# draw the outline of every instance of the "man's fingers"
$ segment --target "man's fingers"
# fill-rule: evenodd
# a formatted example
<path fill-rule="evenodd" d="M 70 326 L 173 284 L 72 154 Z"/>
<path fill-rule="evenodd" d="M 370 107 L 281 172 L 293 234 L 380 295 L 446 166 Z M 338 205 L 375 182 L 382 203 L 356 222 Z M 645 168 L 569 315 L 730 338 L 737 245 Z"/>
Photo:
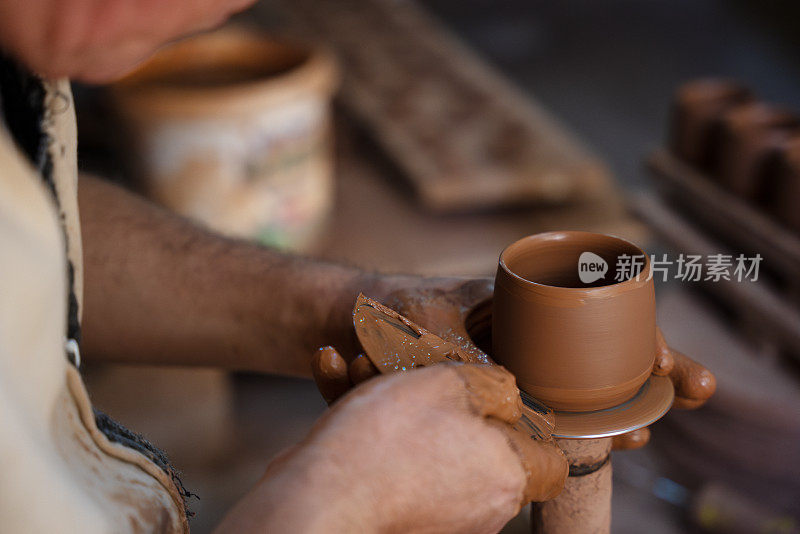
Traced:
<path fill-rule="evenodd" d="M 713 374 L 706 368 L 678 351 L 672 350 L 675 365 L 669 375 L 675 387 L 675 407 L 685 409 L 695 409 L 702 405 L 712 396 L 716 389 L 716 380 Z"/>
<path fill-rule="evenodd" d="M 353 385 L 357 385 L 379 374 L 379 370 L 375 366 L 364 354 L 360 354 L 348 365 L 348 372 L 350 380 Z"/>
<path fill-rule="evenodd" d="M 668 376 L 674 367 L 674 358 L 670 349 L 667 344 L 660 328 L 656 327 L 656 351 L 652 373 L 659 376 Z"/>
<path fill-rule="evenodd" d="M 352 385 L 348 373 L 348 365 L 342 356 L 332 347 L 328 346 L 319 349 L 314 355 L 312 359 L 312 373 L 317 386 L 324 399 L 328 404 L 332 403 L 350 389 Z"/>
<path fill-rule="evenodd" d="M 562 492 L 569 470 L 568 463 L 562 451 L 557 447 L 553 441 L 537 441 L 532 439 L 525 433 L 511 425 L 489 418 L 488 423 L 501 431 L 507 438 L 510 446 L 519 457 L 526 478 L 526 482 L 522 497 L 521 507 L 532 501 L 537 502 L 547 501 L 554 498 Z"/>
<path fill-rule="evenodd" d="M 629 450 L 641 448 L 649 442 L 651 433 L 648 427 L 639 429 L 616 436 L 612 437 L 612 450 Z"/>
<path fill-rule="evenodd" d="M 491 417 L 507 423 L 515 423 L 522 416 L 522 403 L 514 376 L 501 366 L 497 365 L 451 364 L 437 364 L 441 365 L 452 365 L 452 368 L 463 381 L 470 407 L 478 416 Z"/>

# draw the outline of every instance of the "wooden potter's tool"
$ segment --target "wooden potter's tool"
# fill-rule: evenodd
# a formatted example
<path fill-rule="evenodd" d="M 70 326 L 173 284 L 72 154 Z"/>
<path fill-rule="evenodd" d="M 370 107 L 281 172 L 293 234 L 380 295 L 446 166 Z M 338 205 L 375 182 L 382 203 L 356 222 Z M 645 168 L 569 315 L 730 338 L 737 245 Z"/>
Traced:
<path fill-rule="evenodd" d="M 420 327 L 394 311 L 373 300 L 359 295 L 354 311 L 354 324 L 357 335 L 366 355 L 382 374 L 406 371 L 418 367 L 428 366 L 447 361 L 483 364 L 491 363 L 488 359 L 478 360 L 450 343 Z M 517 424 L 534 439 L 543 440 L 550 439 L 554 426 L 553 411 L 525 393 L 522 416 Z M 396 333 L 396 336 L 387 335 L 386 332 Z M 389 326 L 389 329 L 381 329 L 380 326 Z"/>

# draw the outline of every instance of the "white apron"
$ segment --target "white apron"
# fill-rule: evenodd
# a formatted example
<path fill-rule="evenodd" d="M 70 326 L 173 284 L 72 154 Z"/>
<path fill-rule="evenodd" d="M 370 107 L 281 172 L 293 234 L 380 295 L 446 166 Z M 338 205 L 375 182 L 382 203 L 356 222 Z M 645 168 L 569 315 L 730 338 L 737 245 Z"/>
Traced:
<path fill-rule="evenodd" d="M 40 532 L 80 534 L 142 532 L 172 533 L 189 531 L 182 497 L 171 477 L 142 453 L 109 440 L 98 429 L 81 376 L 65 355 L 68 283 L 68 261 L 72 263 L 74 275 L 73 292 L 80 306 L 82 283 L 82 259 L 77 200 L 76 138 L 74 110 L 68 83 L 63 81 L 46 84 L 44 128 L 50 139 L 48 147 L 53 165 L 52 176 L 59 203 L 24 154 L 19 149 L 4 126 L 0 126 L 0 531 L 12 533 Z"/>

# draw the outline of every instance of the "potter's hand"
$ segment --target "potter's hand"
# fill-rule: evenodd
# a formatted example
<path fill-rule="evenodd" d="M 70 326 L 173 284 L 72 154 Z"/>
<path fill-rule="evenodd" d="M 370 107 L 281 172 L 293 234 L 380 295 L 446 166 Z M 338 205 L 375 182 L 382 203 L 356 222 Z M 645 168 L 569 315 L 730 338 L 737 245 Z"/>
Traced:
<path fill-rule="evenodd" d="M 491 331 L 489 306 L 493 290 L 493 281 L 489 279 L 433 278 L 403 277 L 386 277 L 385 283 L 389 286 L 382 301 L 390 308 L 442 338 L 456 345 L 462 349 L 467 361 L 474 363 L 486 363 L 491 361 L 484 352 L 475 345 L 467 329 L 487 335 Z M 351 387 L 379 374 L 378 368 L 358 349 L 341 353 L 329 347 L 318 350 L 312 360 L 312 372 L 321 394 L 329 404 L 348 391 Z"/>
<path fill-rule="evenodd" d="M 449 279 L 419 279 L 401 282 L 400 287 L 390 292 L 383 302 L 390 308 L 442 338 L 459 346 L 475 362 L 487 362 L 487 356 L 476 346 L 471 335 L 485 340 L 491 329 L 491 300 L 493 292 L 493 279 Z M 675 407 L 681 409 L 695 409 L 704 404 L 717 388 L 715 378 L 708 369 L 667 345 L 661 332 L 657 328 L 656 353 L 652 374 L 670 377 L 675 389 Z M 365 356 L 349 357 L 350 366 L 338 355 L 319 353 L 313 363 L 315 378 L 323 395 L 329 403 L 353 385 L 379 373 Z M 645 445 L 649 439 L 649 429 L 645 428 L 615 438 L 614 443 L 616 449 L 632 449 Z"/>
<path fill-rule="evenodd" d="M 656 328 L 656 356 L 654 364 L 653 374 L 661 376 L 669 376 L 675 388 L 675 399 L 673 407 L 680 409 L 696 409 L 703 405 L 713 394 L 716 388 L 716 380 L 713 374 L 706 368 L 678 351 L 672 349 L 668 346 L 660 329 Z M 613 449 L 618 450 L 636 449 L 643 446 L 649 441 L 650 431 L 647 427 L 632 432 L 618 436 L 613 439 Z"/>
<path fill-rule="evenodd" d="M 479 334 L 490 330 L 490 302 L 493 291 L 492 279 L 466 281 L 454 281 L 451 285 L 441 284 L 437 287 L 423 287 L 400 290 L 392 294 L 385 304 L 389 307 L 441 337 L 458 345 L 479 359 L 481 352 L 475 345 L 467 332 Z M 668 346 L 661 331 L 657 328 L 656 353 L 652 374 L 670 377 L 675 389 L 674 407 L 680 409 L 695 409 L 703 405 L 712 395 L 717 387 L 715 377 L 707 368 Z M 648 427 L 615 437 L 614 449 L 632 449 L 644 446 L 649 441 L 650 433 Z"/>
<path fill-rule="evenodd" d="M 227 517 L 222 529 L 239 532 L 279 525 L 284 532 L 370 532 L 375 531 L 496 532 L 530 500 L 547 500 L 560 493 L 568 472 L 566 460 L 554 444 L 534 441 L 516 432 L 511 425 L 520 415 L 519 397 L 512 375 L 498 367 L 457 364 L 443 364 L 375 378 L 346 394 L 318 421 L 305 441 L 270 464 L 263 480 Z"/>

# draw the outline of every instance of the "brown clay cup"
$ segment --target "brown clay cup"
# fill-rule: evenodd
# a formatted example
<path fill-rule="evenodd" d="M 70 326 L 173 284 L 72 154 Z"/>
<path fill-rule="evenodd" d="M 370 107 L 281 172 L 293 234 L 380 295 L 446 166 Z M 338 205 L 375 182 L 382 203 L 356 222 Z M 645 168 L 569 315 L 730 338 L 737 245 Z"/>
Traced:
<path fill-rule="evenodd" d="M 655 298 L 649 257 L 638 247 L 620 238 L 588 232 L 565 231 L 532 235 L 510 245 L 501 253 L 495 284 L 492 317 L 492 347 L 494 359 L 514 373 L 520 388 L 556 410 L 567 411 L 592 411 L 616 406 L 632 398 L 651 374 L 656 348 Z M 584 278 L 594 274 L 597 279 L 585 284 L 579 272 L 579 260 L 583 260 Z M 619 271 L 639 273 L 616 280 Z M 608 266 L 605 276 L 599 277 L 603 261 Z M 638 271 L 624 267 L 639 264 Z"/>

